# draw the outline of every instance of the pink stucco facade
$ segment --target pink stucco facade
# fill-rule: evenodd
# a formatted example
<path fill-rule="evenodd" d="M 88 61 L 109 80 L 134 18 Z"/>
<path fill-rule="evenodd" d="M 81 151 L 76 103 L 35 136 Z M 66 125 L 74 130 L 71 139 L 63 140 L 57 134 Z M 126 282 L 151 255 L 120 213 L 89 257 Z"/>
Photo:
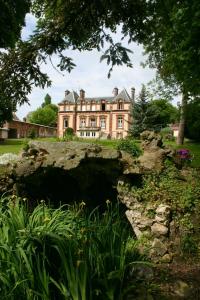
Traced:
<path fill-rule="evenodd" d="M 58 122 L 58 136 L 62 138 L 67 127 L 72 127 L 77 137 L 90 138 L 125 138 L 129 131 L 131 115 L 131 109 L 134 99 L 134 89 L 132 89 L 131 98 L 125 89 L 118 93 L 118 89 L 114 88 L 114 96 L 108 97 L 101 97 L 87 98 L 84 91 L 82 89 L 79 96 L 76 92 L 66 91 L 64 99 L 59 105 Z"/>

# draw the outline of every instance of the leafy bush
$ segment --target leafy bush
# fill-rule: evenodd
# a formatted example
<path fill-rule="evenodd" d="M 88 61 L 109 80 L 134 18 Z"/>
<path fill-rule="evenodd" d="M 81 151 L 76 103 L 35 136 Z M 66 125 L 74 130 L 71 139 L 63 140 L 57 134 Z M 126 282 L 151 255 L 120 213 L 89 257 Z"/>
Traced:
<path fill-rule="evenodd" d="M 73 128 L 69 127 L 65 129 L 64 137 L 65 136 L 73 136 L 74 135 L 74 131 Z"/>
<path fill-rule="evenodd" d="M 31 139 L 33 139 L 37 137 L 37 134 L 35 129 L 33 128 L 29 130 L 27 137 Z"/>
<path fill-rule="evenodd" d="M 3 198 L 0 209 L 0 262 L 1 266 L 0 275 L 0 289 L 1 299 L 38 299 L 63 299 L 74 300 L 103 299 L 108 300 L 127 299 L 127 293 L 133 294 L 135 286 L 129 280 L 132 263 L 141 258 L 136 251 L 134 241 L 130 236 L 129 230 L 120 215 L 117 207 L 113 208 L 108 202 L 108 208 L 101 217 L 96 209 L 90 214 L 85 213 L 84 202 L 75 207 L 70 207 L 55 209 L 48 208 L 43 202 L 37 206 L 31 214 L 26 208 L 26 199 L 11 198 Z"/>
<path fill-rule="evenodd" d="M 183 253 L 183 255 L 188 254 L 195 254 L 193 255 L 197 254 L 198 250 L 198 246 L 197 242 L 194 238 L 194 237 L 188 234 L 184 236 L 181 241 L 181 249 Z"/>
<path fill-rule="evenodd" d="M 160 133 L 164 140 L 169 141 L 174 141 L 175 139 L 175 137 L 173 135 L 173 130 L 172 132 L 171 128 L 167 127 L 163 128 L 162 128 L 160 132 Z"/>
<path fill-rule="evenodd" d="M 122 139 L 119 143 L 117 147 L 118 150 L 121 150 L 131 154 L 132 156 L 136 156 L 137 157 L 141 154 L 141 150 L 140 149 L 132 139 Z"/>

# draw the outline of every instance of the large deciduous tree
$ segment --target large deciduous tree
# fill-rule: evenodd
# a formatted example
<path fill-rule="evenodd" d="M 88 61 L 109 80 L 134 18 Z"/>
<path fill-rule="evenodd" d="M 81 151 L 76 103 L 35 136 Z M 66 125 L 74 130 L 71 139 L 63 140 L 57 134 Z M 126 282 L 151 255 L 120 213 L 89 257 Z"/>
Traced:
<path fill-rule="evenodd" d="M 199 76 L 200 72 L 200 41 L 199 37 L 200 29 L 200 24 L 199 20 L 200 16 L 200 2 L 197 0 L 184 0 L 180 1 L 168 0 L 166 1 L 152 1 L 149 6 L 152 12 L 152 17 L 148 22 L 150 29 L 150 34 L 146 36 L 143 42 L 145 46 L 146 52 L 149 56 L 148 61 L 150 66 L 156 67 L 157 70 L 163 79 L 166 81 L 170 79 L 178 85 L 182 94 L 182 98 L 180 122 L 179 129 L 178 144 L 182 144 L 184 137 L 185 118 L 188 99 L 191 95 L 196 95 L 200 94 Z"/>
<path fill-rule="evenodd" d="M 15 42 L 19 39 L 21 30 L 22 28 L 25 24 L 25 15 L 29 12 L 31 4 L 31 0 L 0 0 L 0 48 L 4 48 L 13 47 L 15 46 Z"/>
<path fill-rule="evenodd" d="M 152 1 L 142 0 L 103 0 L 97 1 L 89 0 L 85 1 L 77 0 L 70 1 L 64 0 L 32 0 L 32 11 L 38 18 L 36 30 L 28 42 L 20 42 L 15 50 L 1 56 L 0 74 L 0 102 L 3 98 L 7 101 L 19 102 L 27 102 L 27 95 L 31 90 L 33 84 L 43 87 L 46 83 L 49 84 L 48 76 L 40 71 L 40 62 L 45 62 L 51 55 L 56 54 L 60 57 L 58 68 L 69 71 L 75 66 L 71 58 L 64 55 L 63 50 L 68 49 L 89 50 L 96 49 L 104 52 L 102 57 L 110 66 L 109 75 L 114 65 L 126 64 L 129 68 L 132 64 L 129 58 L 129 51 L 121 45 L 121 41 L 115 43 L 109 31 L 115 33 L 118 25 L 121 25 L 122 37 L 128 37 L 130 42 L 136 41 L 145 45 L 146 51 L 149 55 L 149 64 L 156 67 L 163 79 L 169 78 L 178 84 L 186 99 L 187 95 L 199 93 L 199 74 L 200 69 L 199 56 L 199 28 L 200 2 L 196 0 L 184 0 L 180 1 L 168 0 L 164 1 L 156 0 Z M 17 91 L 14 98 L 12 93 L 15 87 Z M 5 84 L 1 83 L 6 78 Z M 106 44 L 107 49 L 103 49 Z"/>
<path fill-rule="evenodd" d="M 37 109 L 30 114 L 28 118 L 28 121 L 31 123 L 39 124 L 49 126 L 55 126 L 57 122 L 57 113 L 54 113 L 56 112 L 49 107 L 47 106 L 43 108 L 41 107 Z"/>
<path fill-rule="evenodd" d="M 164 99 L 158 99 L 156 100 L 152 100 L 150 103 L 151 107 L 157 114 L 157 115 L 154 120 L 154 124 L 158 127 L 162 128 L 168 126 L 169 124 L 177 122 L 179 118 L 179 113 L 177 108 L 171 104 L 168 100 Z"/>

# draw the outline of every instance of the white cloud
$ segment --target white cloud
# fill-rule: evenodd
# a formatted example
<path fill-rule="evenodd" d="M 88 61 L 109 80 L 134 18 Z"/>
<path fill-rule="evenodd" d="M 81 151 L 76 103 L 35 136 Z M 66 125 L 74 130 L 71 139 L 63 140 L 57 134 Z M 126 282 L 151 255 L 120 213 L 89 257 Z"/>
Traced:
<path fill-rule="evenodd" d="M 120 90 L 125 87 L 129 93 L 132 86 L 135 87 L 137 94 L 139 92 L 142 83 L 146 83 L 154 78 L 155 71 L 147 68 L 143 69 L 140 65 L 141 61 L 145 61 L 142 52 L 142 47 L 134 43 L 132 44 L 125 44 L 126 47 L 131 49 L 134 53 L 130 55 L 133 64 L 133 68 L 128 68 L 125 66 L 115 67 L 109 80 L 107 77 L 109 66 L 108 67 L 105 62 L 100 63 L 100 59 L 101 53 L 95 51 L 97 50 L 81 52 L 73 50 L 67 50 L 66 55 L 73 58 L 77 66 L 71 73 L 63 73 L 62 75 L 53 68 L 50 62 L 42 68 L 49 76 L 52 81 L 52 86 L 44 89 L 34 88 L 32 92 L 29 96 L 31 106 L 24 105 L 19 108 L 17 114 L 20 118 L 24 117 L 28 112 L 36 109 L 43 102 L 44 96 L 48 93 L 51 95 L 53 104 L 62 101 L 65 89 L 79 91 L 80 87 L 84 89 L 88 97 L 103 96 L 112 96 L 112 91 L 115 86 Z M 23 38 L 26 39 L 35 28 L 35 18 L 29 14 L 26 19 L 27 26 L 22 33 Z M 52 59 L 54 66 L 58 62 L 58 58 L 55 55 Z"/>

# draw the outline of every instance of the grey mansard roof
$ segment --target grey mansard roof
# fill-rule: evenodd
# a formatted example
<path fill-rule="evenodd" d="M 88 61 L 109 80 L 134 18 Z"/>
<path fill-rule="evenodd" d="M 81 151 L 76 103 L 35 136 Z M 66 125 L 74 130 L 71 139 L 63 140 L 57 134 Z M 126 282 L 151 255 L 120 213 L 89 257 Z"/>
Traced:
<path fill-rule="evenodd" d="M 91 101 L 95 101 L 100 102 L 101 100 L 105 100 L 109 102 L 114 102 L 120 99 L 122 99 L 127 102 L 131 102 L 132 101 L 131 98 L 126 90 L 127 89 L 123 89 L 117 96 L 94 97 L 85 97 L 85 101 L 87 102 Z M 60 105 L 65 104 L 65 100 L 67 102 L 73 103 L 81 101 L 80 100 L 80 98 L 78 94 L 74 91 L 73 91 L 66 95 L 65 95 L 64 99 L 58 104 Z"/>

